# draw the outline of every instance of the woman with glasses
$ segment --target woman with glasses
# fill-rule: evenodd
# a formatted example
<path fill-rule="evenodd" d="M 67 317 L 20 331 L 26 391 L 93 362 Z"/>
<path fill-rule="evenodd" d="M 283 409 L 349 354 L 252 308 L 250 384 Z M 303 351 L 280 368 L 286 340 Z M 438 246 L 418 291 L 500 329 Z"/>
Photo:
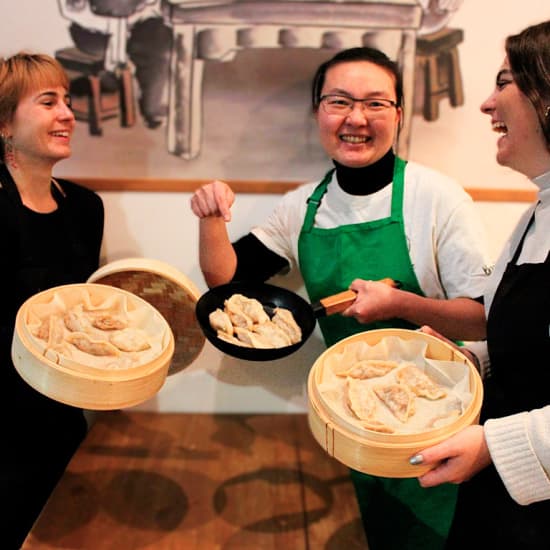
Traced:
<path fill-rule="evenodd" d="M 200 266 L 209 287 L 233 281 L 264 281 L 273 275 L 299 268 L 311 302 L 352 287 L 357 293 L 356 301 L 341 315 L 332 315 L 318 320 L 327 346 L 353 334 L 372 328 L 397 327 L 415 328 L 427 323 L 458 339 L 476 339 L 485 337 L 483 306 L 477 299 L 482 295 L 488 272 L 481 221 L 477 216 L 471 199 L 459 184 L 428 168 L 397 158 L 393 151 L 403 111 L 401 78 L 395 63 L 379 50 L 365 47 L 341 51 L 318 68 L 312 83 L 312 102 L 322 144 L 333 165 L 320 181 L 306 184 L 286 194 L 266 222 L 231 244 L 225 225 L 230 220 L 234 194 L 227 184 L 216 180 L 195 191 L 190 206 L 200 220 Z M 454 509 L 455 487 L 450 485 L 424 491 L 415 479 L 381 479 L 352 471 L 370 549 L 442 549 Z M 389 277 L 401 283 L 401 288 L 393 288 L 376 280 Z"/>
<path fill-rule="evenodd" d="M 419 478 L 423 486 L 432 487 L 445 482 L 460 483 L 456 512 L 448 542 L 448 549 L 483 548 L 548 549 L 550 545 L 550 399 L 549 395 L 550 375 L 548 364 L 550 351 L 550 19 L 509 37 L 505 41 L 505 58 L 497 73 L 494 90 L 481 106 L 481 111 L 489 116 L 492 128 L 498 135 L 496 159 L 498 163 L 524 174 L 538 189 L 537 202 L 526 210 L 503 250 L 485 292 L 485 306 L 487 310 L 487 342 L 475 343 L 475 350 L 484 369 L 484 395 L 480 425 L 468 427 L 446 441 L 422 451 L 411 462 L 433 465 L 433 469 Z"/>

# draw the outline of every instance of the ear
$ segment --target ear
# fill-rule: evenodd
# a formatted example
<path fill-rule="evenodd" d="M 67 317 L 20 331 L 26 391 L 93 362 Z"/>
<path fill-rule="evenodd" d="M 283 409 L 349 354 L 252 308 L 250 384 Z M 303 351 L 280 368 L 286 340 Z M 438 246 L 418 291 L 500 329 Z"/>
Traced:
<path fill-rule="evenodd" d="M 402 107 L 396 107 L 396 122 L 401 123 L 403 118 L 403 111 Z"/>

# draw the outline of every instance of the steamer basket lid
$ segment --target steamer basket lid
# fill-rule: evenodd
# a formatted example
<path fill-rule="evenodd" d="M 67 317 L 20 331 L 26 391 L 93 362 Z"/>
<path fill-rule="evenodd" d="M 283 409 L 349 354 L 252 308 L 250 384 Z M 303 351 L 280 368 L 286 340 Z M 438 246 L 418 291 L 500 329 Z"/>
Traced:
<path fill-rule="evenodd" d="M 190 279 L 170 264 L 155 259 L 143 258 L 127 258 L 108 263 L 100 268 L 90 276 L 87 282 L 111 285 L 133 293 L 153 305 L 163 316 L 171 327 L 175 342 L 175 350 L 167 375 L 172 375 L 184 369 L 194 361 L 201 352 L 205 342 L 205 337 L 195 315 L 195 307 L 201 292 Z"/>

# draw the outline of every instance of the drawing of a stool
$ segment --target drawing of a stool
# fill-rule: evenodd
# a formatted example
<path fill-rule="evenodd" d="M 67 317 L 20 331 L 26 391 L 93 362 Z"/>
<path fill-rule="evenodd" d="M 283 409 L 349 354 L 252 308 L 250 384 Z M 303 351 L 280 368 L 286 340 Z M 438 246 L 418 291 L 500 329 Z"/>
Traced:
<path fill-rule="evenodd" d="M 422 115 L 426 121 L 435 121 L 439 115 L 439 103 L 441 99 L 448 97 L 450 104 L 454 107 L 462 105 L 464 101 L 464 95 L 457 47 L 463 40 L 463 33 L 461 29 L 444 28 L 436 32 L 417 37 L 416 42 L 416 64 L 419 77 L 423 79 L 423 85 Z"/>

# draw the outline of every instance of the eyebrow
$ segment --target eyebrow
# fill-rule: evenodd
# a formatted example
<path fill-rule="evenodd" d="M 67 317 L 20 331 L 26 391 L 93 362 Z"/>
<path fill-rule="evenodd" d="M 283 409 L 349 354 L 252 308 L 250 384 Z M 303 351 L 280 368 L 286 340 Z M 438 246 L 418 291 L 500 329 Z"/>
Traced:
<path fill-rule="evenodd" d="M 38 94 L 36 97 L 37 100 L 41 100 L 43 98 L 57 98 L 58 96 L 57 92 L 48 90 Z M 70 94 L 67 92 L 61 97 L 65 100 L 70 100 Z"/>
<path fill-rule="evenodd" d="M 501 69 L 497 74 L 496 79 L 497 81 L 504 76 L 507 76 L 512 77 L 512 73 L 510 69 Z"/>
<path fill-rule="evenodd" d="M 345 90 L 338 88 L 333 89 L 322 95 L 337 95 L 349 97 L 354 97 L 350 93 Z M 368 93 L 366 98 L 377 98 L 385 96 L 386 92 L 374 90 Z"/>

